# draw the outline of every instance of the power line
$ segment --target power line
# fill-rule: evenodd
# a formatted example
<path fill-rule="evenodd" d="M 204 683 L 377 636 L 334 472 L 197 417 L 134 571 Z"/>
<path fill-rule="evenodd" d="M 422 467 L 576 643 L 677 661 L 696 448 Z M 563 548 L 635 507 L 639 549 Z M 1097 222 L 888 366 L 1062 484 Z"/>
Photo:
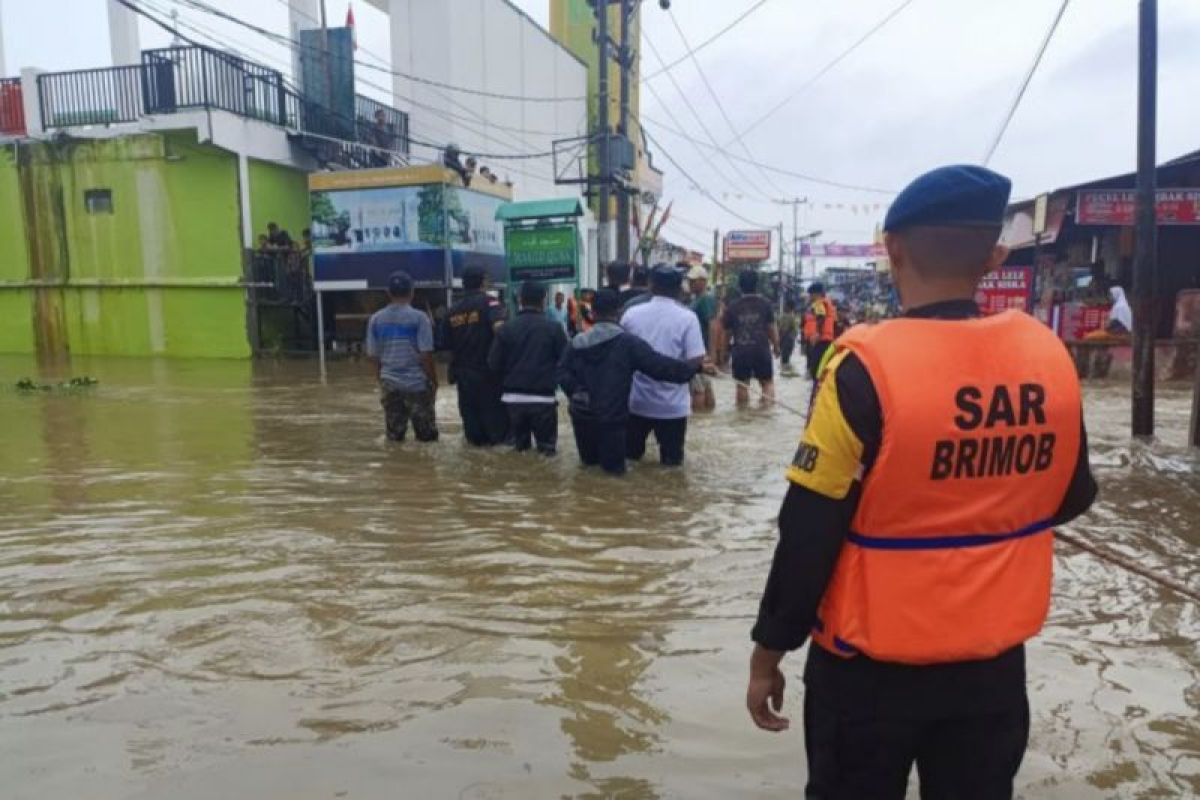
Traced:
<path fill-rule="evenodd" d="M 750 160 L 736 155 L 728 154 L 728 157 L 736 161 L 741 161 L 766 170 L 808 182 L 849 190 L 878 194 L 895 195 L 897 191 L 883 188 L 847 183 L 824 178 L 760 162 Z M 658 128 L 702 147 L 716 149 L 712 145 L 642 114 L 643 130 L 647 121 Z"/>
<path fill-rule="evenodd" d="M 1004 119 L 983 159 L 983 164 L 987 165 L 992 159 L 1016 112 L 1043 58 L 1065 12 L 1071 0 L 1063 0 L 1061 5 L 1051 23 L 1030 67 L 1023 80 Z"/>
<path fill-rule="evenodd" d="M 554 150 L 535 153 L 487 153 L 462 149 L 459 151 L 464 155 L 495 160 L 529 160 L 547 158 L 554 156 Z M 155 16 L 136 4 L 133 0 L 115 0 L 120 4 L 137 14 L 145 18 L 172 35 L 179 35 L 181 39 L 195 46 L 204 47 L 204 45 L 180 34 L 167 23 Z M 406 137 L 410 143 L 430 148 L 436 151 L 443 151 L 446 145 L 423 141 L 410 136 Z M 343 116 L 318 104 L 307 101 L 312 105 L 322 110 L 333 117 L 345 119 Z"/>
<path fill-rule="evenodd" d="M 850 55 L 875 34 L 881 30 L 897 16 L 915 1 L 913 0 L 904 0 L 845 50 L 826 64 L 798 88 L 742 130 L 738 137 L 739 140 L 755 129 L 819 80 Z"/>
<path fill-rule="evenodd" d="M 753 13 L 766 4 L 767 0 L 760 0 L 723 28 L 699 44 L 692 52 L 698 52 L 714 42 L 739 24 Z M 642 79 L 646 81 L 652 80 L 669 71 L 687 59 L 689 55 L 685 55 L 668 64 L 663 64 L 661 68 Z M 279 0 L 285 3 L 286 0 Z"/>
<path fill-rule="evenodd" d="M 731 186 L 744 191 L 754 186 L 754 182 L 731 160 L 717 141 L 715 137 L 673 74 L 668 71 L 667 76 L 682 99 L 684 104 L 717 151 L 722 153 L 734 171 L 746 185 L 740 188 L 737 183 L 729 178 L 714 163 L 709 165 L 713 171 Z M 662 99 L 653 85 L 647 83 L 647 87 L 663 108 L 677 125 L 681 124 Z M 647 35 L 642 35 L 655 58 L 660 64 L 664 62 L 653 42 Z"/>
<path fill-rule="evenodd" d="M 668 8 L 668 16 L 685 47 L 710 96 L 729 129 L 737 137 L 738 131 L 708 78 L 675 15 Z M 761 167 L 758 167 L 759 172 L 772 190 L 780 194 L 786 194 Z M 749 159 L 753 160 L 754 158 L 743 138 L 739 137 L 738 139 L 743 151 Z"/>
<path fill-rule="evenodd" d="M 652 134 L 643 127 L 643 131 L 646 136 L 657 148 L 660 153 L 689 181 L 694 185 L 699 193 L 727 213 L 748 224 L 757 228 L 773 230 L 776 226 L 768 225 L 747 218 L 727 206 L 706 189 L 688 172 L 684 169 Z"/>
<path fill-rule="evenodd" d="M 586 101 L 588 96 L 534 96 L 506 94 L 450 84 L 355 59 L 354 63 L 365 68 L 375 70 L 422 84 L 461 93 L 501 100 L 536 103 L 577 102 Z M 281 42 L 295 42 L 290 37 L 263 28 L 199 0 L 173 0 L 173 2 L 183 4 L 226 20 Z"/>

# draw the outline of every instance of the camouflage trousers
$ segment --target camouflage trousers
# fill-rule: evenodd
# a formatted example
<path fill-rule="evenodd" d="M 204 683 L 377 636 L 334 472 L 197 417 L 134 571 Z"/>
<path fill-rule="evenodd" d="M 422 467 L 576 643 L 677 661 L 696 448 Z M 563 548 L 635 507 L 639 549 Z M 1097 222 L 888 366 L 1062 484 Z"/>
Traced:
<path fill-rule="evenodd" d="M 412 392 L 399 390 L 384 386 L 381 390 L 381 404 L 384 408 L 387 437 L 393 441 L 404 441 L 410 420 L 417 440 L 424 442 L 437 441 L 439 434 L 437 426 L 434 402 L 435 396 L 432 391 Z"/>

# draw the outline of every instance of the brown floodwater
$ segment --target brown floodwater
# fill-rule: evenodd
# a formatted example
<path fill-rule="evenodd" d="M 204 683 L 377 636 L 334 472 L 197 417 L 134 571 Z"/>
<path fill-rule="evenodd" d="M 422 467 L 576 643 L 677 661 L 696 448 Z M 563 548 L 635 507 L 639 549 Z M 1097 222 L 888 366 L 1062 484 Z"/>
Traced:
<path fill-rule="evenodd" d="M 0 792 L 4 798 L 750 798 L 799 796 L 804 777 L 802 733 L 771 736 L 753 729 L 742 707 L 750 628 L 776 536 L 773 522 L 802 420 L 783 410 L 734 411 L 732 384 L 718 383 L 719 410 L 693 420 L 685 469 L 638 466 L 622 481 L 578 469 L 567 427 L 557 460 L 465 449 L 449 391 L 438 400 L 444 439 L 434 445 L 384 443 L 377 400 L 363 364 L 332 363 L 325 383 L 312 363 L 77 360 L 61 373 L 98 377 L 92 390 L 21 394 L 12 383 L 37 371 L 29 359 L 3 358 L 0 365 Z M 1029 651 L 1033 731 L 1018 790 L 1028 798 L 1176 797 L 1200 794 L 1200 610 L 1176 596 L 1060 543 L 1052 618 Z M 1200 589 L 1200 459 L 1183 449 L 1189 397 L 1183 388 L 1160 392 L 1161 444 L 1130 445 L 1127 387 L 1113 384 L 1087 388 L 1087 417 L 1102 499 L 1072 531 Z M 801 656 L 787 659 L 789 711 L 799 710 Z M 808 382 L 793 378 L 782 385 L 781 399 L 802 406 Z"/>

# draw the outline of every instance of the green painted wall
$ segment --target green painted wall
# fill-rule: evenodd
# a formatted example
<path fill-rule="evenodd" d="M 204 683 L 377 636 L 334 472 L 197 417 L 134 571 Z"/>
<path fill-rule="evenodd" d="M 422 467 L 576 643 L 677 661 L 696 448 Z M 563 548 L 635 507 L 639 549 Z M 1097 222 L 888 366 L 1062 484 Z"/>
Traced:
<path fill-rule="evenodd" d="M 251 214 L 255 237 L 266 232 L 267 224 L 273 221 L 289 232 L 293 239 L 300 242 L 301 231 L 309 227 L 311 219 L 306 173 L 277 164 L 250 159 L 249 164 L 251 207 Z"/>
<path fill-rule="evenodd" d="M 53 288 L 0 288 L 0 352 L 68 352 L 81 355 L 156 355 L 241 358 L 250 355 L 244 289 L 233 284 L 243 275 L 237 161 L 235 154 L 197 143 L 193 133 L 134 135 L 112 139 L 23 145 L 18 166 L 8 149 L 0 159 L 0 284 L 37 279 L 66 282 Z M 306 174 L 276 164 L 250 162 L 252 214 L 257 231 L 274 219 L 297 236 L 309 222 Z M 112 212 L 87 209 L 88 192 L 110 191 Z"/>
<path fill-rule="evenodd" d="M 26 245 L 20 186 L 15 157 L 15 146 L 0 148 L 0 281 L 24 280 L 29 274 L 28 251 Z"/>

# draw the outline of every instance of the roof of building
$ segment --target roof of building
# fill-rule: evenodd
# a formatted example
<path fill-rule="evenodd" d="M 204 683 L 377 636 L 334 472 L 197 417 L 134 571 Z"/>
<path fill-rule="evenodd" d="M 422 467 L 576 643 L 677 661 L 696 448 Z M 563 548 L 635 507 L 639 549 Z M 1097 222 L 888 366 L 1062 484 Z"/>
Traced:
<path fill-rule="evenodd" d="M 544 200 L 505 203 L 497 209 L 495 219 L 503 221 L 509 221 L 527 219 L 538 219 L 582 216 L 584 212 L 579 198 L 557 198 Z"/>

